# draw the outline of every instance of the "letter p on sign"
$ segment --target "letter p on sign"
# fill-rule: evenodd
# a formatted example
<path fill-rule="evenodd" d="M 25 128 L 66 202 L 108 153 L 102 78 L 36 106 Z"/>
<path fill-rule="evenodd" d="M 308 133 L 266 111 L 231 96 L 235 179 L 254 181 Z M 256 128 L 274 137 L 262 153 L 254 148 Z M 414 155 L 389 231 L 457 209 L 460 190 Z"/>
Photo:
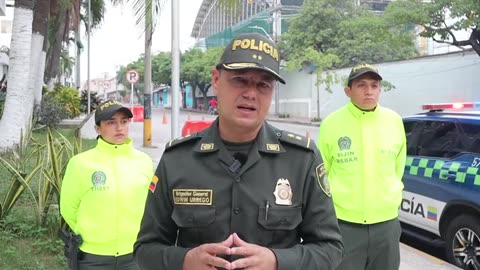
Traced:
<path fill-rule="evenodd" d="M 132 70 L 134 69 L 130 70 L 126 73 L 126 79 L 129 83 L 133 84 L 138 82 L 140 78 L 139 72 L 136 70 Z"/>

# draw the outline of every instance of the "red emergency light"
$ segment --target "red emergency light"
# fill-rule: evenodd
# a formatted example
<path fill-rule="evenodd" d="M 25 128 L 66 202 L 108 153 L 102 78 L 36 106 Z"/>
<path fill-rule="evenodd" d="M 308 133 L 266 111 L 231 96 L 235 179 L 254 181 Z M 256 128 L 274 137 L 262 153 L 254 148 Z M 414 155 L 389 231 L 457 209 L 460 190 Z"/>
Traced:
<path fill-rule="evenodd" d="M 458 110 L 463 109 L 467 109 L 480 108 L 480 103 L 466 102 L 462 102 L 464 103 L 444 103 L 426 104 L 422 105 L 422 109 L 425 110 L 438 110 L 453 109 Z"/>

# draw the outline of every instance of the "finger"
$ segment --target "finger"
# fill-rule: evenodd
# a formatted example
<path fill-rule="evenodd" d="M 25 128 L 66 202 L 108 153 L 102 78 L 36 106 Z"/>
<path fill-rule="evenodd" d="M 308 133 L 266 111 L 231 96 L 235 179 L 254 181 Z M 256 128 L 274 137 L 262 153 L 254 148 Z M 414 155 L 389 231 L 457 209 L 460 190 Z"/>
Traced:
<path fill-rule="evenodd" d="M 252 268 L 248 268 L 253 266 L 252 264 L 252 260 L 248 257 L 246 258 L 241 258 L 234 261 L 230 263 L 231 270 L 232 269 L 245 269 L 243 268 L 254 269 Z"/>
<path fill-rule="evenodd" d="M 238 246 L 245 246 L 250 244 L 244 241 L 239 237 L 237 233 L 233 233 L 233 245 Z"/>
<path fill-rule="evenodd" d="M 257 254 L 259 252 L 255 251 L 255 248 L 249 247 L 234 247 L 230 249 L 231 255 L 236 255 L 244 257 L 252 256 Z"/>
<path fill-rule="evenodd" d="M 207 244 L 203 246 L 203 251 L 207 252 L 207 253 L 215 255 L 220 254 L 225 255 L 229 255 L 231 254 L 230 247 L 228 246 L 223 245 L 220 243 L 216 243 L 214 244 Z"/>
<path fill-rule="evenodd" d="M 208 260 L 208 264 L 214 267 L 217 267 L 227 269 L 235 269 L 231 267 L 231 263 L 228 261 L 220 257 L 212 256 L 210 256 Z"/>
<path fill-rule="evenodd" d="M 220 243 L 222 245 L 227 247 L 231 247 L 233 244 L 233 234 L 231 234 L 227 239 Z"/>

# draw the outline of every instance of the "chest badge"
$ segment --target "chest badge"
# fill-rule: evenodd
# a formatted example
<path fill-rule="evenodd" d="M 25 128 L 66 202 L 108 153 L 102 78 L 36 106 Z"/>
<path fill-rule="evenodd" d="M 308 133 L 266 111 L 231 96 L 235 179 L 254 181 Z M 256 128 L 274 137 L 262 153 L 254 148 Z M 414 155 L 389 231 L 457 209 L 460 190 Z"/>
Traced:
<path fill-rule="evenodd" d="M 341 151 L 344 150 L 349 150 L 351 146 L 351 139 L 348 137 L 347 136 L 339 138 L 338 143 L 339 148 Z"/>
<path fill-rule="evenodd" d="M 290 184 L 288 179 L 280 178 L 279 178 L 276 185 L 274 193 L 273 193 L 275 197 L 275 203 L 278 205 L 292 205 L 292 192 Z"/>

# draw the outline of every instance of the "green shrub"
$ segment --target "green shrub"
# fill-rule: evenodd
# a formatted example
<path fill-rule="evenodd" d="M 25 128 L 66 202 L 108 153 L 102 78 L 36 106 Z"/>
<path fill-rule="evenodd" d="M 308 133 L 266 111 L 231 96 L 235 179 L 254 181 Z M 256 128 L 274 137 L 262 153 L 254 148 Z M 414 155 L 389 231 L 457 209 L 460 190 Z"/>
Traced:
<path fill-rule="evenodd" d="M 53 96 L 54 100 L 61 104 L 65 107 L 65 111 L 67 112 L 67 118 L 73 118 L 78 117 L 81 113 L 81 101 L 77 90 L 74 88 L 63 86 L 59 84 L 56 84 L 53 91 L 47 93 L 48 96 Z"/>
<path fill-rule="evenodd" d="M 46 94 L 42 99 L 40 109 L 36 113 L 38 116 L 39 122 L 44 125 L 51 128 L 56 128 L 62 119 L 69 118 L 69 115 L 65 107 L 52 95 Z"/>
<path fill-rule="evenodd" d="M 96 92 L 90 92 L 90 110 L 91 112 L 94 111 L 101 102 L 100 98 L 98 97 Z M 83 113 L 87 113 L 88 103 L 88 97 L 87 90 L 83 90 L 81 93 L 81 109 Z"/>

